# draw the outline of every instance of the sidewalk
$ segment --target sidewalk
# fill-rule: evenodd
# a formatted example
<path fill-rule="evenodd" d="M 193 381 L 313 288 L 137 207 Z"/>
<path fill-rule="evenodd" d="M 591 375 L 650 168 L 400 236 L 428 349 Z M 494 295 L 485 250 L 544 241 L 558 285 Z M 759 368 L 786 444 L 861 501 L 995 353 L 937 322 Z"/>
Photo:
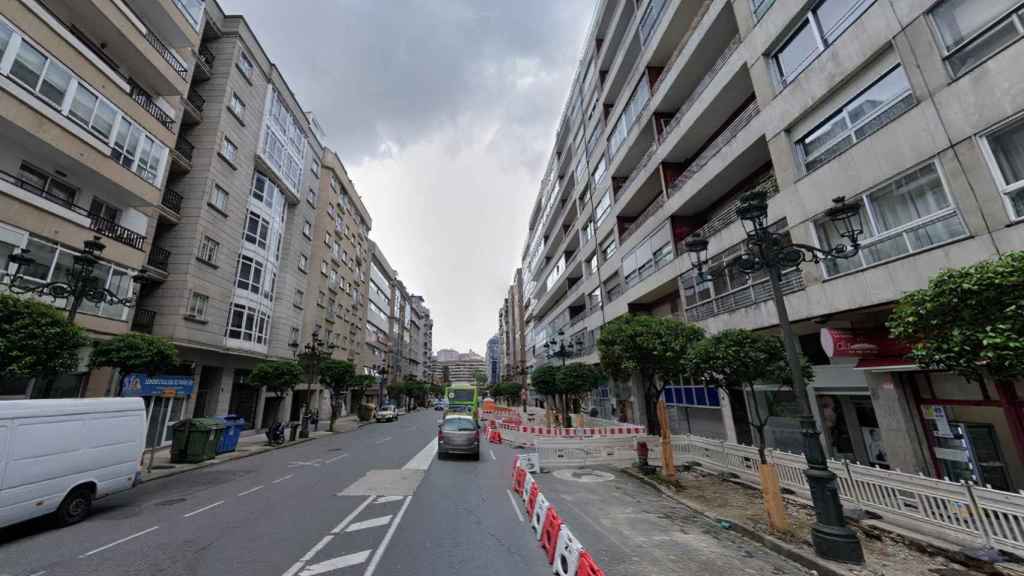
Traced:
<path fill-rule="evenodd" d="M 233 452 L 218 455 L 214 459 L 195 464 L 170 462 L 170 448 L 166 447 L 157 450 L 150 470 L 150 455 L 148 451 L 144 454 L 142 468 L 141 482 L 147 482 L 218 464 L 251 456 L 272 450 L 292 446 L 315 439 L 356 430 L 360 425 L 355 416 L 349 416 L 336 420 L 334 433 L 323 430 L 312 432 L 309 438 L 301 439 L 278 446 L 269 446 L 263 431 L 257 431 L 245 434 L 240 438 L 237 449 Z M 322 427 L 327 428 L 328 423 L 324 422 Z"/>

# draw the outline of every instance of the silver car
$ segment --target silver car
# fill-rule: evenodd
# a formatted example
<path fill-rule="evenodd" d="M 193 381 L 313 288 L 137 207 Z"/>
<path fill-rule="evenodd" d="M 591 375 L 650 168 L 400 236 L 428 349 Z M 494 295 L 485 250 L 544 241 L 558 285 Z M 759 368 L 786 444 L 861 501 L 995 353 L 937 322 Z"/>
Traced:
<path fill-rule="evenodd" d="M 438 432 L 438 459 L 444 459 L 451 454 L 464 454 L 469 455 L 475 460 L 479 460 L 480 454 L 480 426 L 472 416 L 450 414 L 440 421 Z"/>

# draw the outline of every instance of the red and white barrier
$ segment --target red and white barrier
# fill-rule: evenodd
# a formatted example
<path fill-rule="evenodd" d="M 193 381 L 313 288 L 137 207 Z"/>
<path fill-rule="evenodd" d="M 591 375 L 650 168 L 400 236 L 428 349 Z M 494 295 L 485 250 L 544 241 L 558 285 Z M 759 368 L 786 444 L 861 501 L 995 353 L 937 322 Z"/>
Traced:
<path fill-rule="evenodd" d="M 550 504 L 546 498 L 542 493 L 538 493 L 536 505 L 535 505 L 531 519 L 531 528 L 534 530 L 536 538 L 539 541 L 541 537 L 544 521 Z"/>
<path fill-rule="evenodd" d="M 514 446 L 521 447 L 535 447 L 537 439 L 565 439 L 628 438 L 645 435 L 646 431 L 643 427 L 628 425 L 604 428 L 565 428 L 515 424 L 502 420 L 498 426 L 503 440 Z"/>
<path fill-rule="evenodd" d="M 572 534 L 568 527 L 563 523 L 561 527 L 552 568 L 554 573 L 560 576 L 576 576 L 580 555 L 583 550 L 583 546 Z"/>

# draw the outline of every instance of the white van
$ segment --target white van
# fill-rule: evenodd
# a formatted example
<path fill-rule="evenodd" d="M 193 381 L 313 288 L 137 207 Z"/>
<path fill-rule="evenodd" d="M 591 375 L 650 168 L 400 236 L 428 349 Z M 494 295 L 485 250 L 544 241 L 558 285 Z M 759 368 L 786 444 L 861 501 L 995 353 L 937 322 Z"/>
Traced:
<path fill-rule="evenodd" d="M 0 401 L 0 528 L 39 516 L 55 513 L 56 521 L 63 526 L 78 522 L 87 517 L 94 499 L 131 488 L 135 483 L 144 447 L 146 427 L 146 413 L 142 398 L 98 398 L 86 399 Z"/>

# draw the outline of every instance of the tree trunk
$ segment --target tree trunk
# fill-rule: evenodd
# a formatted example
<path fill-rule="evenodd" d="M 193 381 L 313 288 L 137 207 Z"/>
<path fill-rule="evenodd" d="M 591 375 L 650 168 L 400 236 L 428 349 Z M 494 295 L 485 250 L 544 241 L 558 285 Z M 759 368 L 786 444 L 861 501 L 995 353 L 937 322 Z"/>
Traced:
<path fill-rule="evenodd" d="M 775 531 L 788 531 L 790 526 L 786 512 L 776 469 L 774 465 L 768 463 L 766 453 L 767 449 L 765 431 L 767 424 L 767 418 L 762 418 L 758 401 L 751 384 L 746 385 L 751 393 L 754 421 L 750 423 L 754 426 L 757 436 L 757 445 L 760 464 L 759 469 L 763 502 L 769 521 L 769 526 Z"/>
<path fill-rule="evenodd" d="M 657 416 L 657 403 L 661 392 L 657 388 L 653 376 L 644 378 L 644 395 L 645 415 L 647 423 L 648 434 L 652 436 L 660 436 L 660 428 Z"/>

